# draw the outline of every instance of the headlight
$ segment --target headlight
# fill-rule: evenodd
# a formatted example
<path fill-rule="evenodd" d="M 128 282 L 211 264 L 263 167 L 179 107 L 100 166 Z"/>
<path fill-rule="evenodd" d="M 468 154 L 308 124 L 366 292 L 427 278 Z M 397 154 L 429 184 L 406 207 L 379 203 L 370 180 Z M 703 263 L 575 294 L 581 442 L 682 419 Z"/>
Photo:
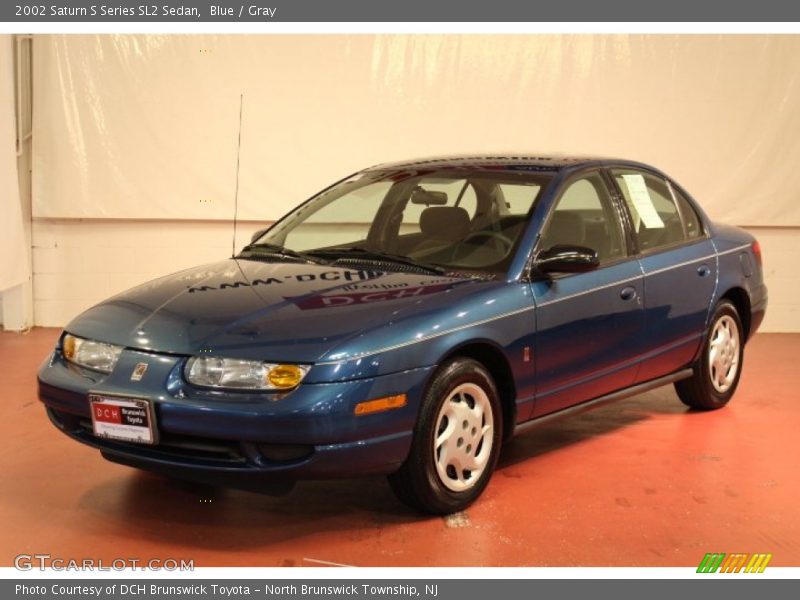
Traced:
<path fill-rule="evenodd" d="M 122 351 L 123 347 L 77 337 L 66 333 L 62 341 L 62 353 L 65 359 L 80 366 L 110 374 L 116 364 Z"/>
<path fill-rule="evenodd" d="M 240 389 L 271 390 L 286 390 L 297 387 L 311 367 L 294 365 L 265 363 L 265 362 L 213 357 L 192 357 L 187 363 L 184 370 L 187 381 L 195 385 L 208 387 Z"/>

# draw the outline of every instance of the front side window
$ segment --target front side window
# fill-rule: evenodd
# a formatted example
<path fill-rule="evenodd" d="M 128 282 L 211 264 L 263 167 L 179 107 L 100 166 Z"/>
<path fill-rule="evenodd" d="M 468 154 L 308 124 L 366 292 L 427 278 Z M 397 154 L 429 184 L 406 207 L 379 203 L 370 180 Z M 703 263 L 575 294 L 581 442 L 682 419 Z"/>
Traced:
<path fill-rule="evenodd" d="M 544 229 L 540 244 L 542 251 L 557 245 L 583 246 L 596 251 L 601 265 L 623 257 L 627 255 L 622 228 L 613 206 L 609 192 L 601 176 L 597 172 L 568 183 L 557 203 Z"/>
<path fill-rule="evenodd" d="M 613 170 L 612 174 L 621 191 L 630 213 L 634 230 L 641 250 L 648 251 L 673 245 L 702 234 L 699 218 L 684 199 L 687 209 L 686 214 L 690 220 L 693 215 L 694 221 L 683 222 L 674 191 L 669 182 L 655 175 L 635 170 Z"/>
<path fill-rule="evenodd" d="M 247 252 L 257 252 L 259 248 L 288 251 L 328 261 L 340 259 L 388 260 L 401 258 L 418 264 L 443 269 L 503 272 L 510 263 L 536 201 L 551 178 L 551 174 L 477 171 L 454 169 L 421 174 L 395 171 L 368 171 L 336 185 L 289 214 L 248 248 Z"/>

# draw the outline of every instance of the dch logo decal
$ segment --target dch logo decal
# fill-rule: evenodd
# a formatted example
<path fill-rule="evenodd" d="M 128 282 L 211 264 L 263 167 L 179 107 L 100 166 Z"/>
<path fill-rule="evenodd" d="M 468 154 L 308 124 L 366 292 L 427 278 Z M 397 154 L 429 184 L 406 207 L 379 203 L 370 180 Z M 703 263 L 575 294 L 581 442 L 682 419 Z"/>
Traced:
<path fill-rule="evenodd" d="M 696 573 L 763 573 L 772 557 L 772 554 L 759 554 L 737 553 L 730 554 L 722 553 L 707 553 L 700 563 L 697 569 Z"/>
<path fill-rule="evenodd" d="M 108 405 L 101 406 L 97 405 L 94 408 L 95 419 L 100 422 L 113 423 L 121 423 L 122 421 L 120 410 L 118 406 Z"/>

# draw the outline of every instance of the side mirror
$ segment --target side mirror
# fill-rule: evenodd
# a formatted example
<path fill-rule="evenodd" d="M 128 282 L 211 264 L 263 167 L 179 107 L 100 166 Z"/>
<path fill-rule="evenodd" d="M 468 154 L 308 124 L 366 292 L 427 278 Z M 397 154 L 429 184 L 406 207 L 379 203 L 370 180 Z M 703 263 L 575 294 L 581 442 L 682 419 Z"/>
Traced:
<path fill-rule="evenodd" d="M 596 251 L 588 247 L 567 245 L 556 245 L 539 253 L 534 264 L 536 269 L 542 273 L 580 273 L 592 270 L 599 266 L 599 260 Z"/>
<path fill-rule="evenodd" d="M 269 228 L 264 228 L 255 232 L 251 237 L 251 243 L 255 243 L 260 237 L 266 233 Z"/>

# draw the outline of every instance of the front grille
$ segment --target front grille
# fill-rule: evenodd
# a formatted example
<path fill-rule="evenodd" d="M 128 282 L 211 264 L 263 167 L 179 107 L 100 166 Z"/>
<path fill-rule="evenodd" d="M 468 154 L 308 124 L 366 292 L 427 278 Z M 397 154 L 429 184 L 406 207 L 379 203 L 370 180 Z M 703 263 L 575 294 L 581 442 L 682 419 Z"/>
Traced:
<path fill-rule="evenodd" d="M 167 433 L 159 433 L 158 444 L 152 446 L 94 437 L 91 421 L 81 420 L 78 424 L 84 435 L 90 436 L 104 445 L 113 445 L 132 450 L 139 450 L 144 449 L 151 452 L 157 452 L 173 458 L 186 458 L 217 461 L 223 461 L 229 463 L 245 463 L 247 458 L 242 454 L 239 442 Z"/>
<path fill-rule="evenodd" d="M 92 424 L 90 420 L 50 408 L 48 410 L 54 423 L 66 433 L 99 448 L 161 460 L 177 460 L 181 462 L 213 466 L 246 466 L 247 458 L 243 453 L 239 442 L 217 439 L 160 432 L 159 443 L 152 446 L 96 437 L 93 433 Z"/>
<path fill-rule="evenodd" d="M 140 444 L 98 437 L 94 435 L 91 420 L 65 412 L 48 408 L 48 414 L 55 425 L 70 436 L 102 450 L 114 451 L 129 455 L 158 460 L 172 461 L 201 466 L 236 467 L 263 468 L 269 466 L 286 465 L 303 461 L 311 457 L 314 452 L 314 446 L 298 444 L 279 444 L 259 442 L 243 442 L 163 432 L 159 432 L 159 442 L 154 445 Z"/>

